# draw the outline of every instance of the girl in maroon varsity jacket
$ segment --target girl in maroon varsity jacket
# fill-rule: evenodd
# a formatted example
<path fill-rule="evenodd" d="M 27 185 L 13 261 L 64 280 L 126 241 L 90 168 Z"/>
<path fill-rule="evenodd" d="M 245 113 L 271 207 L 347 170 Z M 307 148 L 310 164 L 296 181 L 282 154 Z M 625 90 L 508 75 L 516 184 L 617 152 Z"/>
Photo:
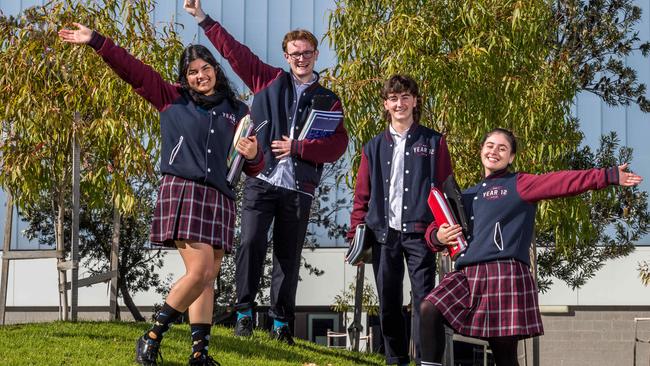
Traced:
<path fill-rule="evenodd" d="M 610 185 L 634 186 L 643 181 L 640 176 L 625 171 L 627 164 L 612 168 L 553 172 L 539 175 L 509 172 L 508 167 L 514 159 L 516 151 L 516 141 L 512 132 L 504 129 L 495 129 L 484 136 L 480 155 L 486 177 L 481 182 L 463 192 L 463 201 L 467 216 L 471 224 L 467 234 L 468 248 L 456 261 L 456 271 L 449 273 L 427 297 L 421 306 L 422 319 L 421 324 L 423 365 L 439 365 L 444 351 L 444 323 L 460 334 L 489 340 L 497 364 L 501 366 L 517 365 L 517 340 L 544 334 L 539 310 L 536 285 L 529 270 L 529 250 L 534 230 L 536 204 L 539 200 L 571 196 L 590 190 L 603 189 Z M 446 249 L 462 231 L 459 225 L 437 227 L 433 222 L 427 230 L 427 243 L 434 252 Z"/>
<path fill-rule="evenodd" d="M 151 231 L 151 241 L 155 244 L 177 247 L 186 268 L 186 274 L 174 284 L 152 327 L 136 342 L 136 362 L 145 365 L 157 365 L 160 343 L 170 324 L 187 310 L 189 314 L 193 343 L 189 365 L 215 365 L 215 361 L 207 353 L 212 319 L 215 278 L 219 272 L 223 255 L 232 250 L 235 218 L 235 193 L 227 182 L 226 158 L 238 123 L 248 112 L 247 106 L 237 99 L 224 73 L 209 50 L 203 46 L 193 45 L 186 48 L 180 58 L 178 84 L 172 84 L 163 80 L 160 74 L 108 39 L 80 24 L 76 24 L 77 30 L 62 29 L 58 34 L 64 42 L 90 45 L 116 73 L 159 111 L 162 139 L 161 170 L 163 177 L 159 191 Z M 239 140 L 236 150 L 246 158 L 243 169 L 247 175 L 257 175 L 263 168 L 264 163 L 255 136 Z"/>

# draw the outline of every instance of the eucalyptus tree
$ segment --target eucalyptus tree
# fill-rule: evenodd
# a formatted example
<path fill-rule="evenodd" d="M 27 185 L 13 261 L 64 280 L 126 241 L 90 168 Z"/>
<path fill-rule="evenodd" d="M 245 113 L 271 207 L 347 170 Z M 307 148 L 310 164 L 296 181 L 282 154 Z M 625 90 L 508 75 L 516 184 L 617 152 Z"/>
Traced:
<path fill-rule="evenodd" d="M 34 209 L 43 198 L 50 202 L 51 215 L 56 218 L 56 248 L 64 248 L 64 214 L 70 191 L 72 167 L 71 146 L 75 135 L 81 147 L 81 199 L 90 207 L 112 207 L 115 213 L 113 217 L 114 240 L 119 240 L 120 214 L 137 215 L 134 209 L 138 198 L 128 181 L 133 177 L 153 179 L 154 165 L 158 155 L 159 129 L 156 111 L 145 101 L 134 93 L 129 85 L 120 80 L 89 47 L 72 47 L 58 40 L 57 30 L 74 22 L 84 23 L 111 38 L 163 74 L 167 80 L 173 80 L 174 57 L 183 49 L 179 38 L 171 26 L 155 27 L 151 17 L 154 4 L 152 0 L 133 2 L 109 0 L 100 3 L 93 1 L 53 0 L 44 5 L 30 8 L 17 17 L 0 17 L 0 63 L 4 72 L 0 76 L 0 119 L 5 138 L 0 147 L 2 171 L 0 175 L 0 186 L 14 195 L 20 210 Z"/>
<path fill-rule="evenodd" d="M 583 136 L 579 129 L 579 121 L 570 114 L 575 95 L 587 84 L 575 70 L 575 61 L 568 43 L 560 44 L 559 33 L 576 31 L 575 26 L 562 29 L 555 2 L 547 0 L 516 1 L 512 0 L 442 1 L 339 0 L 330 17 L 328 37 L 337 54 L 339 63 L 330 72 L 327 79 L 346 103 L 347 126 L 357 153 L 352 165 L 358 166 L 361 146 L 387 126 L 381 117 L 383 107 L 379 93 L 381 82 L 393 73 L 406 73 L 417 79 L 421 88 L 423 113 L 421 123 L 446 133 L 457 178 L 462 187 L 480 180 L 479 140 L 484 133 L 497 126 L 514 130 L 522 147 L 513 169 L 537 173 L 575 167 Z M 627 254 L 634 248 L 632 242 L 648 228 L 647 212 L 643 208 L 643 200 L 630 200 L 629 191 L 612 187 L 604 193 L 540 203 L 536 223 L 537 236 L 548 240 L 543 242 L 555 256 L 553 262 L 563 266 L 562 273 L 548 268 L 542 275 L 557 275 L 574 287 L 582 285 L 607 259 Z M 635 211 L 646 212 L 646 220 L 639 223 L 632 222 L 632 215 L 609 218 L 622 224 L 624 230 L 608 246 L 596 248 L 606 233 L 591 222 L 599 207 L 634 206 Z M 631 154 L 623 154 L 621 160 L 631 160 Z"/>

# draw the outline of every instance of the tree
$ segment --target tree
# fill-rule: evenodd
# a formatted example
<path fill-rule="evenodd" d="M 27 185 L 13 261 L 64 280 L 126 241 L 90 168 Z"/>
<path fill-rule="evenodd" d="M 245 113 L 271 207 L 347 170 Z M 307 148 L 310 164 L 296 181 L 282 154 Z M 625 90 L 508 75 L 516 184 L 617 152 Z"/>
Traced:
<path fill-rule="evenodd" d="M 149 248 L 149 230 L 155 204 L 155 187 L 145 182 L 132 182 L 137 199 L 134 208 L 139 214 L 122 217 L 120 225 L 119 270 L 118 285 L 119 293 L 134 319 L 140 321 L 145 320 L 132 299 L 131 294 L 151 289 L 165 287 L 166 283 L 155 270 L 163 265 L 163 259 L 166 253 L 159 248 Z M 83 266 L 90 276 L 106 272 L 110 269 L 111 247 L 111 240 L 114 231 L 113 222 L 113 210 L 111 206 L 93 208 L 83 203 L 80 208 L 80 254 Z M 35 206 L 21 212 L 21 218 L 30 223 L 24 235 L 30 240 L 37 239 L 41 245 L 52 245 L 55 235 L 53 218 L 48 207 L 52 203 L 42 198 Z M 71 225 L 71 204 L 66 201 L 64 227 L 64 234 L 66 250 L 70 249 Z M 111 198 L 108 194 L 107 201 Z"/>
<path fill-rule="evenodd" d="M 418 80 L 423 97 L 419 104 L 424 108 L 421 123 L 446 133 L 459 184 L 465 186 L 480 180 L 479 138 L 495 126 L 514 130 L 523 146 L 515 162 L 515 169 L 536 173 L 571 168 L 579 156 L 582 137 L 578 122 L 571 114 L 571 107 L 576 94 L 590 83 L 584 73 L 576 73 L 573 52 L 586 49 L 566 41 L 561 35 L 576 31 L 576 27 L 560 29 L 562 17 L 557 14 L 559 8 L 544 0 L 512 1 L 481 0 L 468 2 L 444 1 L 387 1 L 341 0 L 331 15 L 328 36 L 337 53 L 339 63 L 329 75 L 333 87 L 346 102 L 347 125 L 357 152 L 353 165 L 358 166 L 361 146 L 386 126 L 381 119 L 382 103 L 379 94 L 382 81 L 395 72 L 410 74 Z M 548 244 L 547 237 L 555 243 L 550 249 L 568 263 L 566 278 L 572 278 L 574 286 L 593 275 L 599 266 L 591 261 L 580 261 L 574 253 L 588 254 L 585 250 L 602 241 L 602 232 L 591 221 L 597 202 L 589 196 L 541 202 L 536 221 L 536 244 Z M 629 216 L 620 218 L 630 237 L 641 232 Z M 600 194 L 611 204 L 620 188 L 611 188 Z M 598 261 L 624 254 L 620 251 L 604 251 Z M 626 34 L 634 21 L 630 19 L 616 31 Z M 628 91 L 624 88 L 606 88 L 608 96 Z M 602 82 L 616 83 L 609 77 L 592 89 L 604 93 Z M 628 70 L 622 70 L 628 82 L 634 84 Z M 631 95 L 645 90 L 639 85 Z M 591 35 L 593 42 L 598 43 L 597 35 Z M 602 71 L 617 72 L 614 67 Z M 594 61 L 587 57 L 582 62 Z M 608 43 L 606 50 L 614 47 Z"/>
<path fill-rule="evenodd" d="M 2 171 L 0 175 L 0 186 L 14 196 L 20 211 L 34 210 L 42 200 L 49 200 L 50 215 L 54 218 L 57 248 L 64 249 L 64 213 L 71 183 L 71 146 L 74 133 L 81 146 L 82 174 L 81 189 L 87 205 L 92 208 L 110 207 L 116 211 L 113 224 L 115 239 L 119 238 L 119 215 L 133 213 L 136 199 L 129 179 L 153 173 L 152 159 L 157 159 L 159 128 L 156 111 L 116 76 L 90 48 L 65 45 L 57 39 L 57 29 L 74 21 L 87 24 L 101 33 L 114 39 L 156 69 L 168 80 L 173 80 L 172 70 L 175 62 L 169 55 L 179 55 L 182 45 L 171 27 L 155 28 L 150 19 L 154 1 L 127 2 L 114 0 L 103 1 L 101 5 L 93 1 L 54 0 L 45 5 L 28 9 L 18 18 L 0 16 L 0 64 L 4 70 L 0 78 L 0 119 L 6 139 L 0 147 Z"/>
<path fill-rule="evenodd" d="M 637 104 L 642 111 L 650 113 L 650 103 L 646 97 L 646 85 L 638 82 L 636 70 L 624 64 L 624 59 L 633 52 L 638 51 L 646 58 L 650 51 L 650 42 L 641 42 L 635 27 L 641 19 L 641 9 L 631 0 L 555 0 L 553 4 L 553 12 L 555 16 L 556 32 L 555 48 L 550 58 L 554 59 L 565 58 L 577 82 L 579 90 L 594 93 L 611 106 Z"/>

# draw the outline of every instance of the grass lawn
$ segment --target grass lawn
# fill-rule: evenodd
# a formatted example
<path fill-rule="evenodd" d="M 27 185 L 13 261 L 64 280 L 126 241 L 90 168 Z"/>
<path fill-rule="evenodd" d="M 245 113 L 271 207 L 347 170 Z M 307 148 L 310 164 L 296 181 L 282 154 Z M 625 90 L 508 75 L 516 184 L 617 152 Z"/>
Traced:
<path fill-rule="evenodd" d="M 150 326 L 145 323 L 123 322 L 55 322 L 47 323 L 0 326 L 0 365 L 133 365 L 135 340 Z M 246 339 L 233 336 L 231 328 L 213 327 L 210 342 L 211 355 L 224 366 L 235 365 L 266 365 L 270 366 L 291 365 L 317 366 L 337 365 L 384 365 L 383 357 L 375 354 L 356 353 L 343 350 L 325 348 L 310 342 L 296 339 L 297 344 L 293 347 L 271 340 L 265 332 L 256 332 L 252 338 Z M 185 325 L 176 325 L 166 334 L 161 348 L 164 359 L 164 365 L 186 365 L 190 352 L 190 342 L 189 327 Z"/>

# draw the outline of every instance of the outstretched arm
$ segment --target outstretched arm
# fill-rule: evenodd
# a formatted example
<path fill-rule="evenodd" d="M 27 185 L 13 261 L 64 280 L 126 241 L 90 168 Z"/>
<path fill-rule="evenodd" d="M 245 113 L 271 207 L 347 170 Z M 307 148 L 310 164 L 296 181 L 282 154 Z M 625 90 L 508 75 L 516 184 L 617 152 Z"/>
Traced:
<path fill-rule="evenodd" d="M 175 86 L 164 81 L 159 73 L 156 72 L 153 68 L 132 56 L 124 49 L 115 45 L 111 40 L 105 37 L 83 25 L 78 23 L 72 23 L 78 29 L 61 29 L 58 33 L 61 40 L 68 43 L 77 44 L 85 44 L 93 47 L 109 66 L 114 70 L 117 75 L 132 86 L 134 90 L 161 111 L 179 96 L 179 94 Z"/>
<path fill-rule="evenodd" d="M 640 184 L 643 180 L 641 176 L 626 171 L 628 163 L 615 167 L 603 169 L 575 170 L 560 171 L 537 175 L 523 173 L 518 175 L 517 180 L 517 190 L 523 199 L 530 202 L 536 202 L 540 200 L 572 196 L 591 190 L 601 189 L 610 185 L 633 186 Z"/>
<path fill-rule="evenodd" d="M 184 0 L 184 9 L 195 18 L 195 19 L 204 30 L 207 37 L 219 52 L 229 63 L 233 70 L 254 94 L 267 86 L 281 74 L 283 70 L 269 65 L 263 62 L 247 47 L 236 40 L 218 23 L 205 14 L 201 6 L 201 0 Z"/>

